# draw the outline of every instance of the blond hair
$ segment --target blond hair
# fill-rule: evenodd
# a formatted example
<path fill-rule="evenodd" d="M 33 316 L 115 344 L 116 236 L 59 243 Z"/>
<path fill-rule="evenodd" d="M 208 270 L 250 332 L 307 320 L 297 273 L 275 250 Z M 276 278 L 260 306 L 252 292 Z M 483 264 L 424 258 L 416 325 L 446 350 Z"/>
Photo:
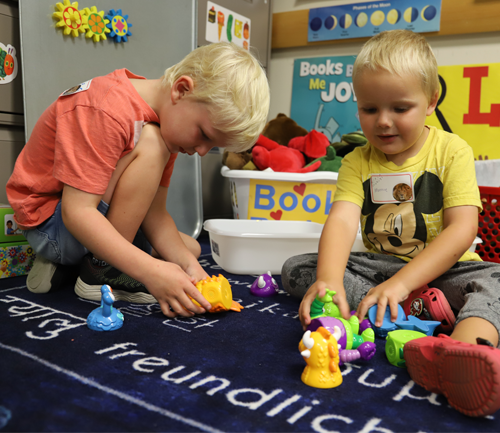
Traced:
<path fill-rule="evenodd" d="M 231 144 L 227 150 L 238 151 L 243 151 L 253 146 L 266 123 L 269 109 L 270 98 L 268 82 L 264 71 L 257 59 L 245 49 L 237 46 L 233 43 L 221 42 L 197 48 L 189 54 L 180 62 L 166 70 L 161 83 L 166 86 L 172 86 L 175 81 L 182 76 L 190 76 L 194 82 L 194 90 L 192 96 L 195 100 L 207 103 L 214 123 L 214 127 L 227 135 Z"/>
<path fill-rule="evenodd" d="M 356 59 L 353 69 L 353 83 L 360 74 L 365 71 L 375 71 L 380 68 L 398 76 L 406 75 L 413 75 L 421 80 L 423 89 L 430 102 L 439 88 L 439 81 L 436 58 L 426 39 L 422 35 L 406 30 L 384 31 L 373 37 L 365 43 Z"/>

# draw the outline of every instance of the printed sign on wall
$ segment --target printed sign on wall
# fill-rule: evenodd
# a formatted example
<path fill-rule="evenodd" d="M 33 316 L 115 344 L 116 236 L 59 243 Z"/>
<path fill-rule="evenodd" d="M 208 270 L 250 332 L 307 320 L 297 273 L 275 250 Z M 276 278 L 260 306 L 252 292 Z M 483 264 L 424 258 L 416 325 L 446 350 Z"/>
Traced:
<path fill-rule="evenodd" d="M 406 29 L 416 32 L 429 32 L 440 31 L 441 0 L 399 0 L 397 1 L 376 1 L 310 9 L 309 14 L 308 42 L 365 37 L 370 37 L 385 30 Z"/>
<path fill-rule="evenodd" d="M 459 135 L 472 147 L 476 159 L 500 159 L 500 63 L 478 65 L 442 66 L 438 68 L 440 77 L 441 91 L 437 108 L 434 114 L 428 118 L 426 123 Z"/>
<path fill-rule="evenodd" d="M 355 56 L 339 56 L 335 57 L 324 57 L 296 59 L 294 65 L 291 110 L 291 118 L 308 131 L 314 129 L 325 134 L 331 143 L 340 141 L 342 135 L 361 129 L 357 114 L 357 104 L 352 85 L 352 72 Z"/>
<path fill-rule="evenodd" d="M 500 63 L 482 65 L 439 66 L 438 70 L 441 86 L 439 101 L 435 113 L 426 119 L 426 124 L 457 134 L 473 148 L 475 159 L 500 159 Z M 294 65 L 291 108 L 291 118 L 308 130 L 315 129 L 325 134 L 332 143 L 340 140 L 342 135 L 360 129 L 357 111 L 357 105 L 352 83 L 352 72 L 355 56 L 343 56 L 296 59 Z"/>
<path fill-rule="evenodd" d="M 210 1 L 207 1 L 207 18 L 206 33 L 205 37 L 208 42 L 218 42 L 222 41 L 231 42 L 248 50 L 250 45 L 250 40 L 251 20 L 239 14 Z"/>
<path fill-rule="evenodd" d="M 250 184 L 248 208 L 248 219 L 282 220 L 295 221 L 310 221 L 324 224 L 331 208 L 336 185 L 330 184 L 290 182 L 254 179 L 250 179 Z"/>

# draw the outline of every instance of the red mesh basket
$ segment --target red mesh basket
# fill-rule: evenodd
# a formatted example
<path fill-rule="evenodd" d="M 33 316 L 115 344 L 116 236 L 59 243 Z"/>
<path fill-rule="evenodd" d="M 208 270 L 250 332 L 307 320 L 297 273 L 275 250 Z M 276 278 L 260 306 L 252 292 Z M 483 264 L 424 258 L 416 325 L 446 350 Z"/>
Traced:
<path fill-rule="evenodd" d="M 484 261 L 495 262 L 500 263 L 500 187 L 487 187 L 481 186 L 479 187 L 483 210 L 479 216 L 479 221 L 478 236 L 482 239 L 482 243 L 477 245 L 476 251 Z"/>

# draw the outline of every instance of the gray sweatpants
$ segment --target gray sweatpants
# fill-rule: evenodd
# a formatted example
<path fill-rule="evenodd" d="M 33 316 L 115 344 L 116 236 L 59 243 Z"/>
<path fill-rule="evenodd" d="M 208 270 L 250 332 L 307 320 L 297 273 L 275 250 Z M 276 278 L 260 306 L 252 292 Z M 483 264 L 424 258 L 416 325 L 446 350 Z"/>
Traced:
<path fill-rule="evenodd" d="M 428 284 L 432 288 L 438 288 L 443 292 L 456 316 L 457 322 L 470 317 L 477 317 L 485 319 L 494 325 L 500 335 L 500 263 L 468 261 L 458 262 L 450 269 L 440 277 Z M 355 310 L 370 288 L 374 287 L 389 279 L 407 263 L 396 257 L 379 254 L 357 252 L 350 254 L 344 277 L 344 285 L 348 302 L 351 310 Z M 302 298 L 308 289 L 316 281 L 317 259 L 317 254 L 313 253 L 291 257 L 284 263 L 281 276 L 284 290 L 296 297 Z"/>

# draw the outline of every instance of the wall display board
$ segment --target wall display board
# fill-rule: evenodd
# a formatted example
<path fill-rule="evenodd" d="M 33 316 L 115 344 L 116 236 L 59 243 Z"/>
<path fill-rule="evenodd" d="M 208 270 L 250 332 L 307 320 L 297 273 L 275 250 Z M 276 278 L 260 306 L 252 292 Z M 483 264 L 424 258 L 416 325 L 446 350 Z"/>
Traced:
<path fill-rule="evenodd" d="M 308 42 L 365 37 L 370 37 L 385 30 L 406 29 L 416 32 L 432 32 L 440 30 L 441 0 L 400 0 L 396 1 L 376 1 L 309 9 Z"/>
<path fill-rule="evenodd" d="M 334 57 L 323 57 L 296 59 L 294 65 L 291 110 L 291 118 L 308 131 L 314 129 L 325 134 L 331 143 L 340 141 L 343 134 L 359 130 L 360 126 L 357 114 L 357 106 L 352 83 L 352 72 L 355 56 L 336 56 Z"/>

